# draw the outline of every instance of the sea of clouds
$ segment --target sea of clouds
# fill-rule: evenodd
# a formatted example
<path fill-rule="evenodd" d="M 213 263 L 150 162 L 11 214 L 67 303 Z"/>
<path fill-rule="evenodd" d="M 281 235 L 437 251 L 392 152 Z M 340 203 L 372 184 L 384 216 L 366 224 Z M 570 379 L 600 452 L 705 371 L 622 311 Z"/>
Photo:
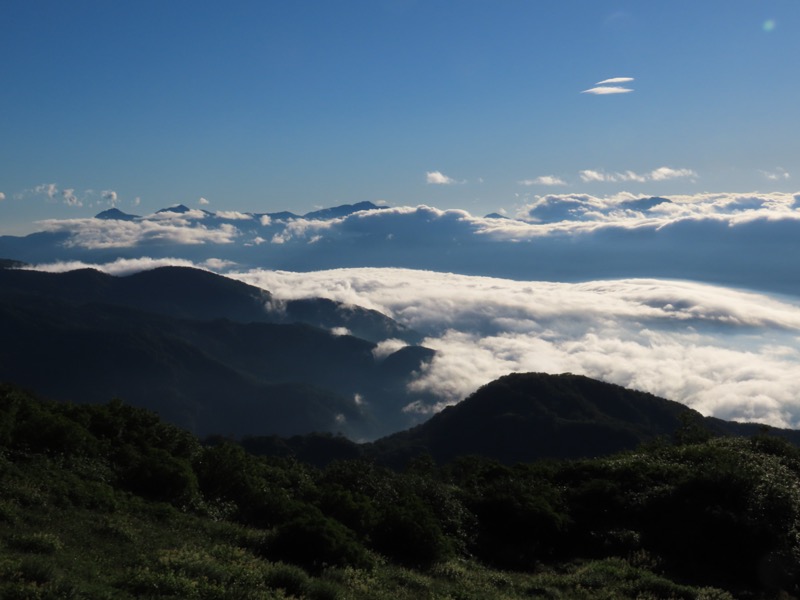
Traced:
<path fill-rule="evenodd" d="M 127 219 L 78 219 L 41 221 L 40 227 L 53 236 L 49 252 L 41 249 L 42 236 L 31 241 L 35 263 L 66 259 L 104 263 L 111 257 L 175 257 L 198 263 L 210 259 L 231 261 L 250 268 L 314 271 L 342 267 L 396 267 L 491 276 L 520 280 L 576 281 L 646 277 L 695 280 L 735 287 L 800 296 L 800 280 L 797 269 L 797 241 L 800 237 L 800 193 L 754 194 L 701 194 L 663 198 L 618 194 L 609 198 L 577 194 L 537 196 L 522 203 L 511 218 L 474 216 L 460 209 L 445 210 L 423 205 L 360 210 L 344 216 L 326 219 L 190 209 L 161 211 L 152 215 Z M 6 240 L 5 254 L 29 261 L 24 240 Z"/>
<path fill-rule="evenodd" d="M 95 219 L 43 222 L 44 230 L 65 236 L 53 255 L 76 247 L 87 253 L 68 255 L 74 260 L 39 266 L 50 271 L 90 266 L 118 275 L 167 264 L 203 267 L 269 290 L 277 298 L 323 297 L 376 309 L 417 330 L 438 353 L 410 385 L 439 399 L 434 403 L 407 407 L 425 415 L 460 400 L 483 384 L 510 372 L 577 373 L 680 401 L 707 415 L 800 428 L 800 283 L 797 248 L 800 237 L 800 194 L 724 193 L 660 198 L 622 194 L 604 198 L 578 194 L 537 196 L 522 203 L 512 218 L 476 217 L 463 210 L 445 210 L 424 206 L 364 210 L 330 220 L 197 210 L 166 211 L 128 221 Z M 396 347 L 398 342 L 386 341 L 380 351 Z M 108 260 L 109 251 L 122 258 Z"/>
<path fill-rule="evenodd" d="M 691 282 L 648 279 L 613 280 L 578 283 L 529 282 L 403 269 L 356 268 L 303 273 L 256 270 L 229 275 L 266 289 L 281 298 L 320 296 L 377 309 L 427 336 L 422 344 L 438 351 L 411 386 L 441 398 L 437 404 L 412 406 L 407 409 L 431 413 L 458 401 L 487 382 L 510 372 L 577 373 L 679 401 L 705 414 L 727 419 L 754 421 L 782 427 L 800 427 L 800 305 L 759 294 Z"/>
<path fill-rule="evenodd" d="M 225 275 L 270 291 L 276 299 L 324 297 L 381 311 L 424 335 L 423 344 L 438 351 L 434 359 L 417 374 L 410 387 L 435 396 L 437 402 L 407 406 L 409 413 L 430 414 L 459 401 L 484 384 L 510 372 L 577 373 L 681 402 L 705 414 L 725 419 L 760 422 L 779 427 L 800 428 L 800 302 L 795 298 L 775 296 L 689 281 L 653 279 L 620 279 L 570 283 L 527 281 L 398 268 L 351 268 L 306 272 L 276 271 L 260 269 L 240 270 L 222 260 L 196 264 L 186 260 L 141 258 L 100 264 L 62 263 L 38 266 L 41 270 L 61 271 L 90 266 L 118 276 L 164 265 L 196 266 L 214 271 L 227 268 Z M 379 348 L 396 350 L 401 342 L 389 339 Z"/>

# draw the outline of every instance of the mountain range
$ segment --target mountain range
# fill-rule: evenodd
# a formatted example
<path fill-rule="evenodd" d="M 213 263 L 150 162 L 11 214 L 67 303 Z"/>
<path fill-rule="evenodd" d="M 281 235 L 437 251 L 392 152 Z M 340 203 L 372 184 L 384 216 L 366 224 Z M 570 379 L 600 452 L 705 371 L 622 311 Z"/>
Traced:
<path fill-rule="evenodd" d="M 377 312 L 322 299 L 278 302 L 266 291 L 198 269 L 168 267 L 119 278 L 88 269 L 56 274 L 20 269 L 0 269 L 0 379 L 23 385 L 54 399 L 105 402 L 115 397 L 159 412 L 163 417 L 200 435 L 219 433 L 238 435 L 273 433 L 285 435 L 315 431 L 343 432 L 357 439 L 373 438 L 414 422 L 401 408 L 418 398 L 405 388 L 412 373 L 434 354 L 431 350 L 414 345 L 419 335 Z M 391 338 L 399 349 L 387 355 L 376 351 L 378 342 Z"/>
<path fill-rule="evenodd" d="M 684 279 L 784 294 L 800 294 L 792 259 L 799 226 L 800 199 L 793 196 L 717 194 L 688 199 L 653 197 L 604 199 L 581 195 L 543 196 L 511 218 L 497 213 L 476 217 L 463 210 L 443 210 L 425 205 L 389 207 L 363 202 L 319 209 L 302 215 L 287 212 L 211 211 L 179 204 L 139 217 L 111 207 L 90 218 L 52 219 L 39 222 L 40 231 L 23 236 L 0 236 L 0 255 L 36 264 L 61 261 L 108 262 L 123 258 L 176 258 L 200 263 L 210 260 L 237 265 L 237 269 L 262 268 L 305 272 L 344 267 L 398 267 L 525 280 L 573 282 L 586 280 L 636 277 Z"/>
<path fill-rule="evenodd" d="M 705 417 L 676 402 L 577 375 L 512 374 L 491 383 L 424 422 L 405 408 L 418 400 L 433 401 L 408 385 L 435 353 L 419 344 L 420 335 L 376 311 L 317 298 L 281 302 L 266 291 L 208 271 L 183 267 L 163 267 L 118 278 L 89 268 L 55 274 L 27 269 L 18 261 L 4 260 L 0 272 L 0 379 L 22 385 L 52 399 L 100 403 L 116 398 L 156 411 L 164 418 L 201 436 L 220 435 L 245 438 L 253 451 L 297 455 L 322 463 L 335 457 L 370 456 L 391 464 L 402 464 L 424 453 L 443 463 L 458 456 L 476 454 L 511 463 L 546 457 L 572 458 L 613 453 L 681 431 L 688 423 L 712 434 L 753 434 L 759 427 Z M 357 446 L 341 437 L 306 436 L 326 432 L 375 443 Z M 780 434 L 800 445 L 799 433 L 782 429 Z M 388 351 L 379 350 L 385 340 L 393 340 Z"/>
<path fill-rule="evenodd" d="M 551 320 L 561 309 L 546 306 L 551 289 L 531 285 L 508 299 L 509 285 L 465 280 L 452 293 L 420 299 L 417 292 L 454 285 L 455 278 L 424 278 L 425 271 L 491 275 L 533 280 L 579 281 L 587 276 L 664 276 L 741 284 L 771 291 L 793 291 L 793 266 L 782 246 L 794 244 L 794 220 L 762 218 L 780 200 L 786 213 L 800 209 L 797 199 L 708 197 L 699 206 L 659 197 L 609 201 L 573 196 L 543 198 L 518 219 L 496 214 L 476 218 L 461 210 L 444 211 L 424 206 L 388 208 L 365 202 L 322 209 L 305 214 L 217 212 L 177 205 L 141 217 L 112 208 L 87 219 L 42 221 L 42 231 L 24 237 L 0 236 L 0 294 L 0 377 L 57 399 L 104 402 L 113 397 L 157 410 L 162 416 L 200 435 L 288 436 L 327 431 L 367 442 L 395 433 L 384 445 L 401 460 L 423 451 L 442 461 L 454 453 L 487 452 L 506 461 L 523 460 L 546 451 L 573 457 L 572 445 L 558 451 L 560 440 L 581 438 L 577 452 L 604 452 L 647 441 L 680 429 L 675 419 L 687 410 L 678 403 L 655 419 L 631 411 L 623 421 L 607 418 L 606 408 L 564 416 L 536 400 L 533 412 L 518 406 L 493 416 L 475 408 L 489 392 L 482 388 L 467 400 L 421 424 L 437 405 L 462 399 L 491 377 L 470 385 L 453 386 L 490 363 L 459 353 L 477 342 L 511 370 L 521 371 L 519 353 L 560 352 L 560 365 L 594 342 L 593 320 L 607 324 L 610 309 L 630 316 L 632 333 L 685 331 L 713 336 L 721 327 L 733 335 L 764 322 L 792 331 L 793 313 L 783 305 L 754 319 L 748 309 L 735 310 L 744 297 L 718 297 L 722 289 L 654 288 L 653 281 L 627 285 L 624 306 L 610 305 L 622 292 L 593 285 L 598 314 L 590 318 L 583 303 L 572 307 L 587 319 L 587 333 L 572 335 L 578 345 L 565 345 L 557 333 L 574 322 L 567 296 L 561 295 L 570 323 Z M 611 387 L 579 392 L 588 384 L 547 383 L 548 391 L 518 391 L 532 383 L 522 379 L 511 387 L 524 397 L 585 398 L 614 397 Z M 413 280 L 364 271 L 327 280 L 307 271 L 350 266 L 413 266 Z M 770 260 L 756 254 L 733 262 L 724 250 L 749 241 L 765 242 Z M 338 287 L 330 296 L 379 307 L 420 329 L 421 334 L 376 311 L 321 298 L 329 284 Z M 136 263 L 124 277 L 78 267 L 105 262 L 124 266 L 126 257 Z M 148 264 L 200 264 L 232 278 L 192 267 L 147 268 Z M 488 385 L 492 398 L 505 398 L 505 377 Z M 716 433 L 730 428 L 704 418 L 702 426 Z M 498 446 L 473 445 L 483 430 Z M 627 398 L 622 404 L 650 406 L 652 398 Z M 387 286 L 374 302 L 364 289 Z M 23 261 L 61 263 L 28 269 Z M 591 346 L 586 361 L 607 351 Z M 406 299 L 394 304 L 385 295 L 394 293 Z M 747 412 L 717 413 L 746 419 Z M 490 291 L 474 296 L 478 283 Z M 567 361 L 565 369 L 588 371 Z M 531 347 L 522 337 L 543 341 Z M 280 269 L 295 269 L 293 280 Z M 784 343 L 776 333 L 772 348 Z M 685 377 L 708 376 L 701 370 Z"/>

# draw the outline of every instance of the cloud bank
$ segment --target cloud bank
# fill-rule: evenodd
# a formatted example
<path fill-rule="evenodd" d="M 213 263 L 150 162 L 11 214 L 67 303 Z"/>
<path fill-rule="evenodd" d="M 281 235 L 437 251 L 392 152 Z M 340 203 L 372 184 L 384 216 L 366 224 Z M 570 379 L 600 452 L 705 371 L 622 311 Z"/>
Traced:
<path fill-rule="evenodd" d="M 663 197 L 624 193 L 607 196 L 580 194 L 528 195 L 511 218 L 477 217 L 464 210 L 444 210 L 424 205 L 358 210 L 339 216 L 306 218 L 284 213 L 262 215 L 230 211 L 217 213 L 177 206 L 145 217 L 51 220 L 40 223 L 51 236 L 0 240 L 0 253 L 30 262 L 77 260 L 96 262 L 147 255 L 157 258 L 174 257 L 199 262 L 213 258 L 235 262 L 242 265 L 292 271 L 329 269 L 339 267 L 401 267 L 530 280 L 574 281 L 650 277 L 693 280 L 764 291 L 800 295 L 795 257 L 800 231 L 800 193 L 703 194 Z M 643 174 L 596 172 L 597 176 L 660 179 L 686 175 L 683 169 L 663 167 Z"/>
<path fill-rule="evenodd" d="M 423 343 L 439 352 L 412 384 L 413 390 L 434 395 L 439 401 L 407 408 L 427 414 L 460 400 L 481 385 L 509 372 L 574 372 L 683 402 L 703 413 L 721 418 L 762 422 L 781 427 L 800 427 L 800 306 L 762 295 L 695 283 L 650 279 L 589 282 L 576 284 L 519 281 L 397 269 L 342 269 L 310 273 L 255 271 L 237 273 L 233 277 L 269 290 L 280 299 L 321 296 L 378 309 L 428 336 Z"/>
<path fill-rule="evenodd" d="M 459 401 L 484 384 L 510 372 L 577 373 L 678 401 L 707 414 L 726 419 L 761 422 L 780 427 L 800 428 L 800 301 L 693 282 L 655 279 L 625 279 L 571 283 L 523 281 L 394 268 L 358 268 L 305 272 L 242 270 L 227 261 L 212 259 L 199 263 L 178 259 L 143 258 L 98 264 L 63 262 L 37 267 L 42 270 L 61 272 L 90 266 L 118 276 L 166 265 L 193 266 L 215 271 L 270 291 L 276 301 L 319 296 L 378 310 L 425 335 L 424 344 L 438 352 L 409 385 L 413 391 L 424 394 L 432 400 L 407 407 L 408 411 L 427 415 Z M 377 346 L 374 353 L 377 361 L 405 345 L 403 341 L 388 339 Z"/>

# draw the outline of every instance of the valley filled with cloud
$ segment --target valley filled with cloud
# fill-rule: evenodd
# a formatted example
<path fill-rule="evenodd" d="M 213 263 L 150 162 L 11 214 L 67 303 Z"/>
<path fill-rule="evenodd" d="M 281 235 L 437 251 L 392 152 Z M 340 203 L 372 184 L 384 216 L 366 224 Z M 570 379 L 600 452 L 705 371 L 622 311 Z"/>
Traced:
<path fill-rule="evenodd" d="M 573 372 L 680 401 L 708 415 L 788 427 L 800 427 L 800 287 L 794 251 L 800 231 L 800 194 L 723 194 L 670 197 L 555 195 L 525 197 L 513 217 L 473 215 L 466 211 L 422 206 L 347 205 L 306 214 L 221 212 L 177 206 L 143 217 L 116 212 L 89 219 L 48 220 L 34 236 L 0 238 L 0 253 L 36 263 L 38 269 L 57 271 L 93 266 L 117 276 L 165 265 L 193 266 L 217 272 L 269 290 L 277 300 L 322 297 L 378 310 L 419 332 L 436 355 L 411 382 L 412 389 L 428 399 L 405 408 L 420 419 L 467 396 L 483 384 L 510 372 Z M 387 339 L 379 348 L 378 359 L 400 343 Z M 36 252 L 24 253 L 29 238 Z"/>
<path fill-rule="evenodd" d="M 795 375 L 800 368 L 800 306 L 761 295 L 697 283 L 648 279 L 596 281 L 577 284 L 521 281 L 399 269 L 344 269 L 309 273 L 253 271 L 231 275 L 240 280 L 269 289 L 276 297 L 291 298 L 320 296 L 377 309 L 426 335 L 423 345 L 437 350 L 437 355 L 412 384 L 417 390 L 430 392 L 440 399 L 438 404 L 409 406 L 407 410 L 429 413 L 460 400 L 481 385 L 510 372 L 577 373 L 679 401 L 703 413 L 727 419 L 756 421 L 782 427 L 800 426 L 800 382 Z"/>

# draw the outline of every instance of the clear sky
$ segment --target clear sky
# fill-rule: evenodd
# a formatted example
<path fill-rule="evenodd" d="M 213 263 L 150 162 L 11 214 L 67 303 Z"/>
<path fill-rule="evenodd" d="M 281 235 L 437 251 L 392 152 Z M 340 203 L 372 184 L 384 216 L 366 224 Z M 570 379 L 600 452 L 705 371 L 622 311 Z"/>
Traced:
<path fill-rule="evenodd" d="M 114 204 L 123 211 L 144 214 L 178 202 L 218 210 L 306 212 L 318 207 L 366 200 L 464 209 L 478 215 L 517 207 L 536 195 L 582 193 L 604 196 L 623 192 L 658 195 L 710 192 L 797 191 L 800 174 L 800 69 L 800 0 L 580 0 L 403 0 L 115 1 L 7 0 L 0 7 L 0 234 L 32 231 L 34 219 L 91 215 Z"/>

